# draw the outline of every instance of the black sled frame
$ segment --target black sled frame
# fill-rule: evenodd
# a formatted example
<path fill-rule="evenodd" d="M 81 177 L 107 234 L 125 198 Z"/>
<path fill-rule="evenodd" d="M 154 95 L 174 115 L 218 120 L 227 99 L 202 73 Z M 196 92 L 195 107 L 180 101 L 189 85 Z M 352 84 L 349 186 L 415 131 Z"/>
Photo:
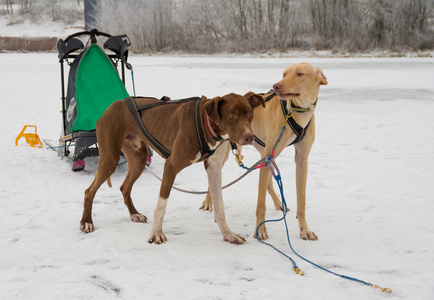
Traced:
<path fill-rule="evenodd" d="M 104 51 L 119 74 L 119 67 L 121 71 L 121 80 L 125 87 L 125 68 L 131 69 L 131 65 L 127 62 L 128 56 L 128 47 L 132 44 L 126 35 L 112 36 L 109 34 L 94 29 L 90 31 L 84 31 L 75 33 L 69 36 L 64 40 L 60 39 L 57 44 L 61 75 L 62 124 L 61 133 L 59 140 L 59 154 L 62 158 L 70 155 L 70 146 L 74 145 L 74 151 L 72 159 L 75 161 L 84 159 L 85 157 L 98 156 L 98 148 L 95 131 L 80 131 L 68 132 L 66 122 L 68 104 L 65 86 L 65 62 L 70 68 L 74 61 L 82 55 L 87 48 L 80 38 L 88 38 L 87 43 L 96 44 L 100 41 L 106 39 L 103 46 L 106 51 Z"/>

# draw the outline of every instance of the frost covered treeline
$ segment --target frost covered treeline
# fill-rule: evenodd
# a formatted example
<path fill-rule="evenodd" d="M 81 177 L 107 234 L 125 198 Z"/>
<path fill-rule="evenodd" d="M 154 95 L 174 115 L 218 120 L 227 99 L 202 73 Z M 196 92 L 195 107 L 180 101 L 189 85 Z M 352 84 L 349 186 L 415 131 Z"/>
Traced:
<path fill-rule="evenodd" d="M 133 51 L 140 52 L 176 51 L 196 53 L 286 51 L 290 49 L 309 49 L 347 51 L 365 51 L 381 49 L 397 51 L 406 50 L 434 50 L 434 0 L 121 0 L 88 0 L 95 4 L 95 25 L 99 30 L 114 34 L 127 33 L 133 44 Z M 24 15 L 36 22 L 46 19 L 59 20 L 69 24 L 83 19 L 84 0 L 0 0 L 5 8 L 2 13 L 14 14 L 15 18 L 9 22 L 21 22 L 20 16 Z"/>
<path fill-rule="evenodd" d="M 83 0 L 0 0 L 0 4 L 2 5 L 0 12 L 0 16 L 3 14 L 10 14 L 10 25 L 17 24 L 22 22 L 27 19 L 35 23 L 42 22 L 46 20 L 55 21 L 61 21 L 67 24 L 71 24 L 83 19 Z"/>
<path fill-rule="evenodd" d="M 401 50 L 434 49 L 434 35 L 433 0 L 129 0 L 123 1 L 105 0 L 99 1 L 97 18 L 100 29 L 110 32 L 125 33 L 132 39 L 135 52 L 175 51 L 207 53 L 222 52 L 281 51 L 293 48 L 302 49 L 323 49 L 353 51 L 361 51 L 377 49 Z"/>

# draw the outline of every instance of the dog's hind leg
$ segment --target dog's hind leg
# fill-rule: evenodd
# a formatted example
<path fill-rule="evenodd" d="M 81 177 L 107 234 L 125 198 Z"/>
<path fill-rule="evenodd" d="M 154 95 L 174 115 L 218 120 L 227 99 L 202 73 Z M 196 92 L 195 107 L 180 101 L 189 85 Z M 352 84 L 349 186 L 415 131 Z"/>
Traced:
<path fill-rule="evenodd" d="M 148 149 L 147 145 L 143 142 L 139 141 L 137 136 L 130 133 L 125 140 L 122 150 L 127 160 L 128 164 L 128 172 L 126 177 L 120 189 L 124 198 L 124 202 L 127 207 L 128 208 L 131 220 L 135 222 L 145 223 L 147 222 L 147 218 L 136 210 L 131 197 L 131 193 L 133 185 L 140 176 L 145 168 L 148 155 Z"/>
<path fill-rule="evenodd" d="M 211 195 L 208 187 L 208 194 L 206 194 L 206 197 L 201 206 L 199 209 L 204 211 L 208 211 L 212 212 L 213 209 Z"/>
<path fill-rule="evenodd" d="M 266 206 L 265 201 L 268 185 L 271 180 L 271 173 L 268 167 L 264 167 L 260 169 L 258 189 L 258 196 L 256 214 L 256 227 L 257 231 L 254 236 L 261 240 L 265 240 L 268 239 L 268 235 L 267 230 L 265 224 L 263 224 L 258 228 L 259 225 L 265 221 Z"/>
<path fill-rule="evenodd" d="M 273 201 L 274 205 L 277 210 L 282 210 L 283 212 L 283 206 L 281 201 L 278 197 L 278 195 L 277 195 L 273 185 L 273 180 L 271 176 L 270 175 L 268 182 L 267 190 Z M 289 208 L 286 207 L 286 211 L 289 211 Z"/>
<path fill-rule="evenodd" d="M 114 109 L 111 105 L 98 121 L 96 127 L 97 138 L 99 147 L 99 162 L 97 171 L 93 182 L 85 192 L 84 206 L 82 218 L 80 224 L 80 230 L 84 232 L 94 232 L 94 227 L 92 219 L 92 210 L 93 200 L 97 191 L 104 182 L 108 180 L 115 171 L 120 158 L 120 154 L 121 150 L 123 137 L 120 132 L 116 132 L 112 124 L 111 114 L 106 112 Z"/>
<path fill-rule="evenodd" d="M 105 181 L 109 179 L 111 175 L 115 172 L 117 164 L 119 160 L 119 156 L 116 158 L 105 159 L 100 156 L 100 161 L 98 165 L 98 169 L 96 173 L 95 177 L 92 183 L 89 187 L 85 192 L 84 206 L 82 218 L 80 224 L 80 230 L 87 233 L 94 231 L 94 226 L 92 218 L 92 210 L 93 200 L 98 189 Z"/>

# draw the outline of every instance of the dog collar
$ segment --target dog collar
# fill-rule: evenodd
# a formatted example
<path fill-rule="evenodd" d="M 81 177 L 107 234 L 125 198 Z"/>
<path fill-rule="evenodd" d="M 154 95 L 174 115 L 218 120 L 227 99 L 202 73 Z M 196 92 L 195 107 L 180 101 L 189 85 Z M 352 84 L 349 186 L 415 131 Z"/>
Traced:
<path fill-rule="evenodd" d="M 311 106 L 307 107 L 309 108 L 304 108 L 293 105 L 292 101 L 291 103 L 291 107 L 292 111 L 298 112 L 302 113 L 311 111 Z M 316 107 L 318 100 L 318 96 L 313 104 L 312 104 L 314 108 Z"/>
<path fill-rule="evenodd" d="M 219 135 L 217 133 L 212 125 L 211 120 L 208 115 L 207 112 L 204 112 L 205 118 L 205 126 L 207 131 L 212 138 L 217 141 L 223 141 L 223 138 Z"/>
<path fill-rule="evenodd" d="M 303 113 L 305 112 L 309 112 L 311 109 L 311 107 L 307 108 L 304 108 L 296 106 L 291 102 L 291 107 L 292 111 Z M 277 94 L 273 89 L 268 92 L 268 93 L 272 93 L 269 96 L 264 99 L 264 102 L 266 102 L 274 98 Z M 312 105 L 315 107 L 316 107 L 318 100 L 318 96 L 315 101 Z M 287 100 L 283 100 L 279 96 L 280 101 L 283 102 L 283 101 L 286 103 Z"/>

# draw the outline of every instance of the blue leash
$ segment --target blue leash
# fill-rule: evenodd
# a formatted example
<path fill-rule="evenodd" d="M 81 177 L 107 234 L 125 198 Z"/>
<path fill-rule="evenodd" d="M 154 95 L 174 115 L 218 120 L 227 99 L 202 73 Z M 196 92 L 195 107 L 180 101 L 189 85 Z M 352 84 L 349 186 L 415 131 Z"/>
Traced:
<path fill-rule="evenodd" d="M 277 176 L 270 166 L 273 176 L 278 184 L 282 199 L 283 216 L 279 219 L 275 220 L 267 220 L 258 225 L 256 229 L 256 236 L 258 240 L 262 243 L 267 245 L 271 247 L 289 259 L 293 264 L 293 269 L 297 274 L 304 275 L 304 273 L 300 271 L 296 264 L 294 260 L 284 253 L 272 245 L 259 239 L 258 234 L 259 227 L 264 224 L 270 222 L 277 222 L 283 220 L 285 225 L 286 232 L 288 244 L 295 255 L 318 268 L 336 276 L 353 281 L 358 282 L 363 284 L 374 288 L 378 288 L 384 292 L 390 293 L 393 291 L 389 288 L 383 288 L 368 282 L 352 277 L 336 273 L 325 268 L 321 266 L 302 256 L 295 251 L 290 241 L 289 232 L 288 226 L 286 220 L 287 210 L 287 206 L 286 201 L 284 197 L 283 190 L 283 186 L 280 174 L 274 161 L 272 162 L 277 171 Z"/>
<path fill-rule="evenodd" d="M 74 146 L 74 144 L 69 145 L 55 146 L 51 146 L 45 148 L 47 149 L 51 149 L 64 148 L 72 146 Z"/>
<path fill-rule="evenodd" d="M 134 66 L 130 65 L 131 71 L 132 82 L 133 86 L 133 90 L 134 96 L 136 96 L 135 85 L 134 76 L 133 67 Z"/>
<path fill-rule="evenodd" d="M 364 284 L 373 288 L 378 288 L 384 292 L 391 293 L 393 289 L 387 288 L 383 288 L 377 285 L 352 277 L 336 273 L 309 260 L 297 253 L 292 246 L 289 235 L 289 231 L 288 226 L 286 220 L 287 210 L 287 206 L 286 201 L 284 195 L 283 185 L 279 170 L 274 160 L 274 151 L 281 138 L 286 127 L 285 125 L 286 121 L 285 121 L 278 139 L 274 147 L 270 156 L 262 159 L 258 162 L 263 162 L 262 164 L 254 168 L 245 167 L 239 157 L 239 150 L 236 157 L 240 167 L 249 170 L 253 170 L 264 166 L 268 166 L 279 188 L 281 194 L 283 214 L 282 218 L 271 220 L 266 220 L 258 225 L 255 232 L 257 240 L 266 245 L 269 246 L 287 258 L 292 262 L 293 266 L 293 270 L 298 274 L 302 276 L 305 274 L 300 270 L 295 261 L 289 256 L 271 244 L 266 242 L 259 239 L 258 231 L 261 226 L 266 223 L 284 221 L 288 243 L 293 253 L 303 260 L 313 265 L 318 268 L 336 276 L 346 279 Z"/>

